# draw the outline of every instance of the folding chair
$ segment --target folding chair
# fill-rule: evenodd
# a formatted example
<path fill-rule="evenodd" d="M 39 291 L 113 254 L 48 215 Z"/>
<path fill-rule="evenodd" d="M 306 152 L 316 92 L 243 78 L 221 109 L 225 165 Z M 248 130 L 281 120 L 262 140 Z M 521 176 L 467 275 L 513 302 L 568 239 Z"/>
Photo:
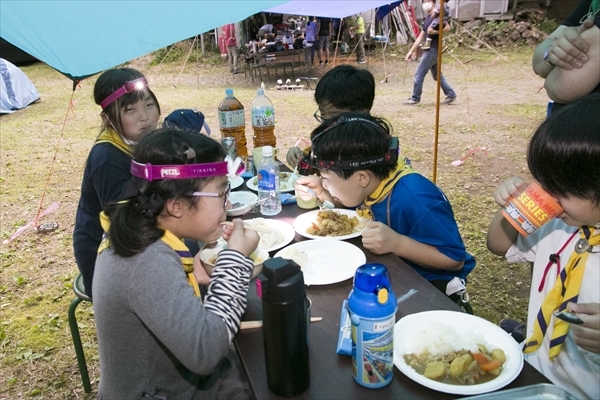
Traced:
<path fill-rule="evenodd" d="M 68 316 L 69 324 L 75 350 L 79 369 L 82 380 L 85 393 L 91 393 L 91 386 L 87 367 L 79 330 L 76 317 L 76 307 L 83 301 L 87 301 L 92 302 L 92 298 L 85 293 L 82 274 L 79 274 L 74 278 L 73 287 L 74 292 L 77 297 L 72 301 L 69 307 Z"/>

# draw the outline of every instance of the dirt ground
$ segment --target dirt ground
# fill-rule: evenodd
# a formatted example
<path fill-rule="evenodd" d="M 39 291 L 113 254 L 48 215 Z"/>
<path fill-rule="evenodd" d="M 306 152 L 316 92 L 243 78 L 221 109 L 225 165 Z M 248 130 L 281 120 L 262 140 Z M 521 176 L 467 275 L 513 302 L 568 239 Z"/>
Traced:
<path fill-rule="evenodd" d="M 72 110 L 67 109 L 71 96 L 71 83 L 57 72 L 39 64 L 22 68 L 42 94 L 43 101 L 0 119 L 1 143 L 1 236 L 3 241 L 36 216 L 40 202 L 45 209 L 53 200 L 61 203 L 60 209 L 41 221 L 59 221 L 60 229 L 48 234 L 36 234 L 30 228 L 10 244 L 1 246 L 0 285 L 0 360 L 0 399 L 40 396 L 44 398 L 84 398 L 66 318 L 68 305 L 72 299 L 71 282 L 77 270 L 72 253 L 72 234 L 83 169 L 88 152 L 99 131 L 99 109 L 93 102 L 91 94 L 95 78 L 88 79 L 73 93 Z M 496 209 L 492 196 L 496 186 L 511 175 L 528 177 L 525 155 L 528 138 L 544 116 L 547 102 L 542 80 L 532 73 L 530 63 L 533 49 L 526 47 L 476 51 L 457 48 L 444 56 L 443 72 L 459 96 L 456 103 L 436 109 L 436 89 L 430 75 L 426 79 L 421 104 L 412 107 L 402 103 L 411 95 L 413 75 L 417 63 L 402 61 L 407 47 L 388 47 L 384 57 L 380 46 L 368 52 L 368 63 L 361 66 L 372 72 L 377 82 L 376 97 L 372 113 L 388 119 L 399 137 L 403 154 L 411 159 L 415 168 L 427 177 L 435 178 L 452 203 L 467 248 L 479 261 L 469 280 L 469 291 L 476 314 L 496 323 L 506 316 L 525 320 L 530 271 L 526 265 L 508 266 L 501 258 L 490 255 L 485 246 L 485 231 Z M 233 87 L 236 95 L 248 108 L 259 82 L 243 75 L 230 75 L 222 60 L 207 59 L 180 64 L 149 66 L 150 56 L 129 63 L 145 73 L 161 104 L 163 117 L 174 109 L 196 107 L 204 113 L 214 136 L 218 137 L 217 107 L 227 87 Z M 274 90 L 275 81 L 266 82 L 267 94 L 275 104 L 277 145 L 284 152 L 301 137 L 307 137 L 316 124 L 312 116 L 316 108 L 312 91 Z M 78 314 L 92 379 L 98 379 L 99 374 L 92 308 L 83 304 Z M 319 77 L 335 64 L 330 62 L 330 66 L 296 71 L 296 76 Z M 347 62 L 358 66 L 352 58 L 336 56 L 335 63 Z M 251 148 L 251 127 L 247 116 L 247 138 Z M 461 166 L 453 166 L 452 161 L 465 159 Z"/>

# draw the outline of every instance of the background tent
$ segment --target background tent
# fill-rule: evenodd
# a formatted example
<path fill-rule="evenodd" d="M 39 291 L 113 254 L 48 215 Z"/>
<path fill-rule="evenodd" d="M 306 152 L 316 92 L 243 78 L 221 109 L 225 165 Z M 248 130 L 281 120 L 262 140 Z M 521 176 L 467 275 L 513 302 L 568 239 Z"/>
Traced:
<path fill-rule="evenodd" d="M 281 4 L 286 0 L 170 0 L 130 0 L 118 1 L 102 0 L 72 1 L 48 0 L 2 0 L 0 19 L 0 36 L 9 42 L 75 80 L 84 78 L 171 44 L 210 30 L 226 23 L 236 22 L 267 8 Z"/>
<path fill-rule="evenodd" d="M 403 0 L 393 2 L 388 0 L 384 1 L 380 0 L 364 0 L 360 1 L 354 0 L 322 0 L 318 1 L 310 0 L 291 0 L 281 4 L 264 10 L 265 12 L 296 15 L 336 18 L 342 18 L 376 8 L 386 7 L 388 10 L 384 15 L 400 4 Z"/>
<path fill-rule="evenodd" d="M 0 72 L 1 78 L 0 95 L 0 114 L 11 113 L 26 107 L 40 98 L 40 94 L 31 81 L 20 69 L 8 61 L 0 58 Z"/>

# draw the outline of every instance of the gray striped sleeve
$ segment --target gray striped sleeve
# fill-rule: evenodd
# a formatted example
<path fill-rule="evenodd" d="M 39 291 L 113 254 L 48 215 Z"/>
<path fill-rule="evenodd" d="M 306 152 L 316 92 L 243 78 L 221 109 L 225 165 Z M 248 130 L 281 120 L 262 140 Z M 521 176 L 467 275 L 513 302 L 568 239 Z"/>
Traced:
<path fill-rule="evenodd" d="M 226 324 L 228 329 L 230 344 L 239 329 L 241 318 L 245 310 L 247 302 L 246 295 L 248 290 L 250 277 L 254 267 L 253 262 L 250 258 L 245 257 L 242 253 L 234 250 L 225 249 L 220 252 L 209 284 L 207 293 L 204 304 L 206 309 L 222 318 Z"/>

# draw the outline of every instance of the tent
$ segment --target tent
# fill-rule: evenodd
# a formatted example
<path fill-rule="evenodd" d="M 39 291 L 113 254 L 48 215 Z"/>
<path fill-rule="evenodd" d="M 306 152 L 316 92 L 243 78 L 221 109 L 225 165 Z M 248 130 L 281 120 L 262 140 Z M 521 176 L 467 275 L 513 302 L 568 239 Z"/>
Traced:
<path fill-rule="evenodd" d="M 6 40 L 74 80 L 79 80 L 166 46 L 230 22 L 236 22 L 267 8 L 281 4 L 286 0 L 258 0 L 254 1 L 238 0 L 128 0 L 121 1 L 101 0 L 88 0 L 75 2 L 56 0 L 2 0 L 2 11 L 0 15 L 0 36 Z"/>
<path fill-rule="evenodd" d="M 7 60 L 0 58 L 0 74 L 2 78 L 0 90 L 0 114 L 12 113 L 18 110 L 26 107 L 30 104 L 40 99 L 40 94 L 30 79 L 17 67 Z"/>
<path fill-rule="evenodd" d="M 377 0 L 323 0 L 319 1 L 309 0 L 291 0 L 281 4 L 264 10 L 265 12 L 296 15 L 314 15 L 318 17 L 343 18 L 369 10 L 379 8 L 383 8 L 388 10 L 384 15 L 403 1 Z"/>

